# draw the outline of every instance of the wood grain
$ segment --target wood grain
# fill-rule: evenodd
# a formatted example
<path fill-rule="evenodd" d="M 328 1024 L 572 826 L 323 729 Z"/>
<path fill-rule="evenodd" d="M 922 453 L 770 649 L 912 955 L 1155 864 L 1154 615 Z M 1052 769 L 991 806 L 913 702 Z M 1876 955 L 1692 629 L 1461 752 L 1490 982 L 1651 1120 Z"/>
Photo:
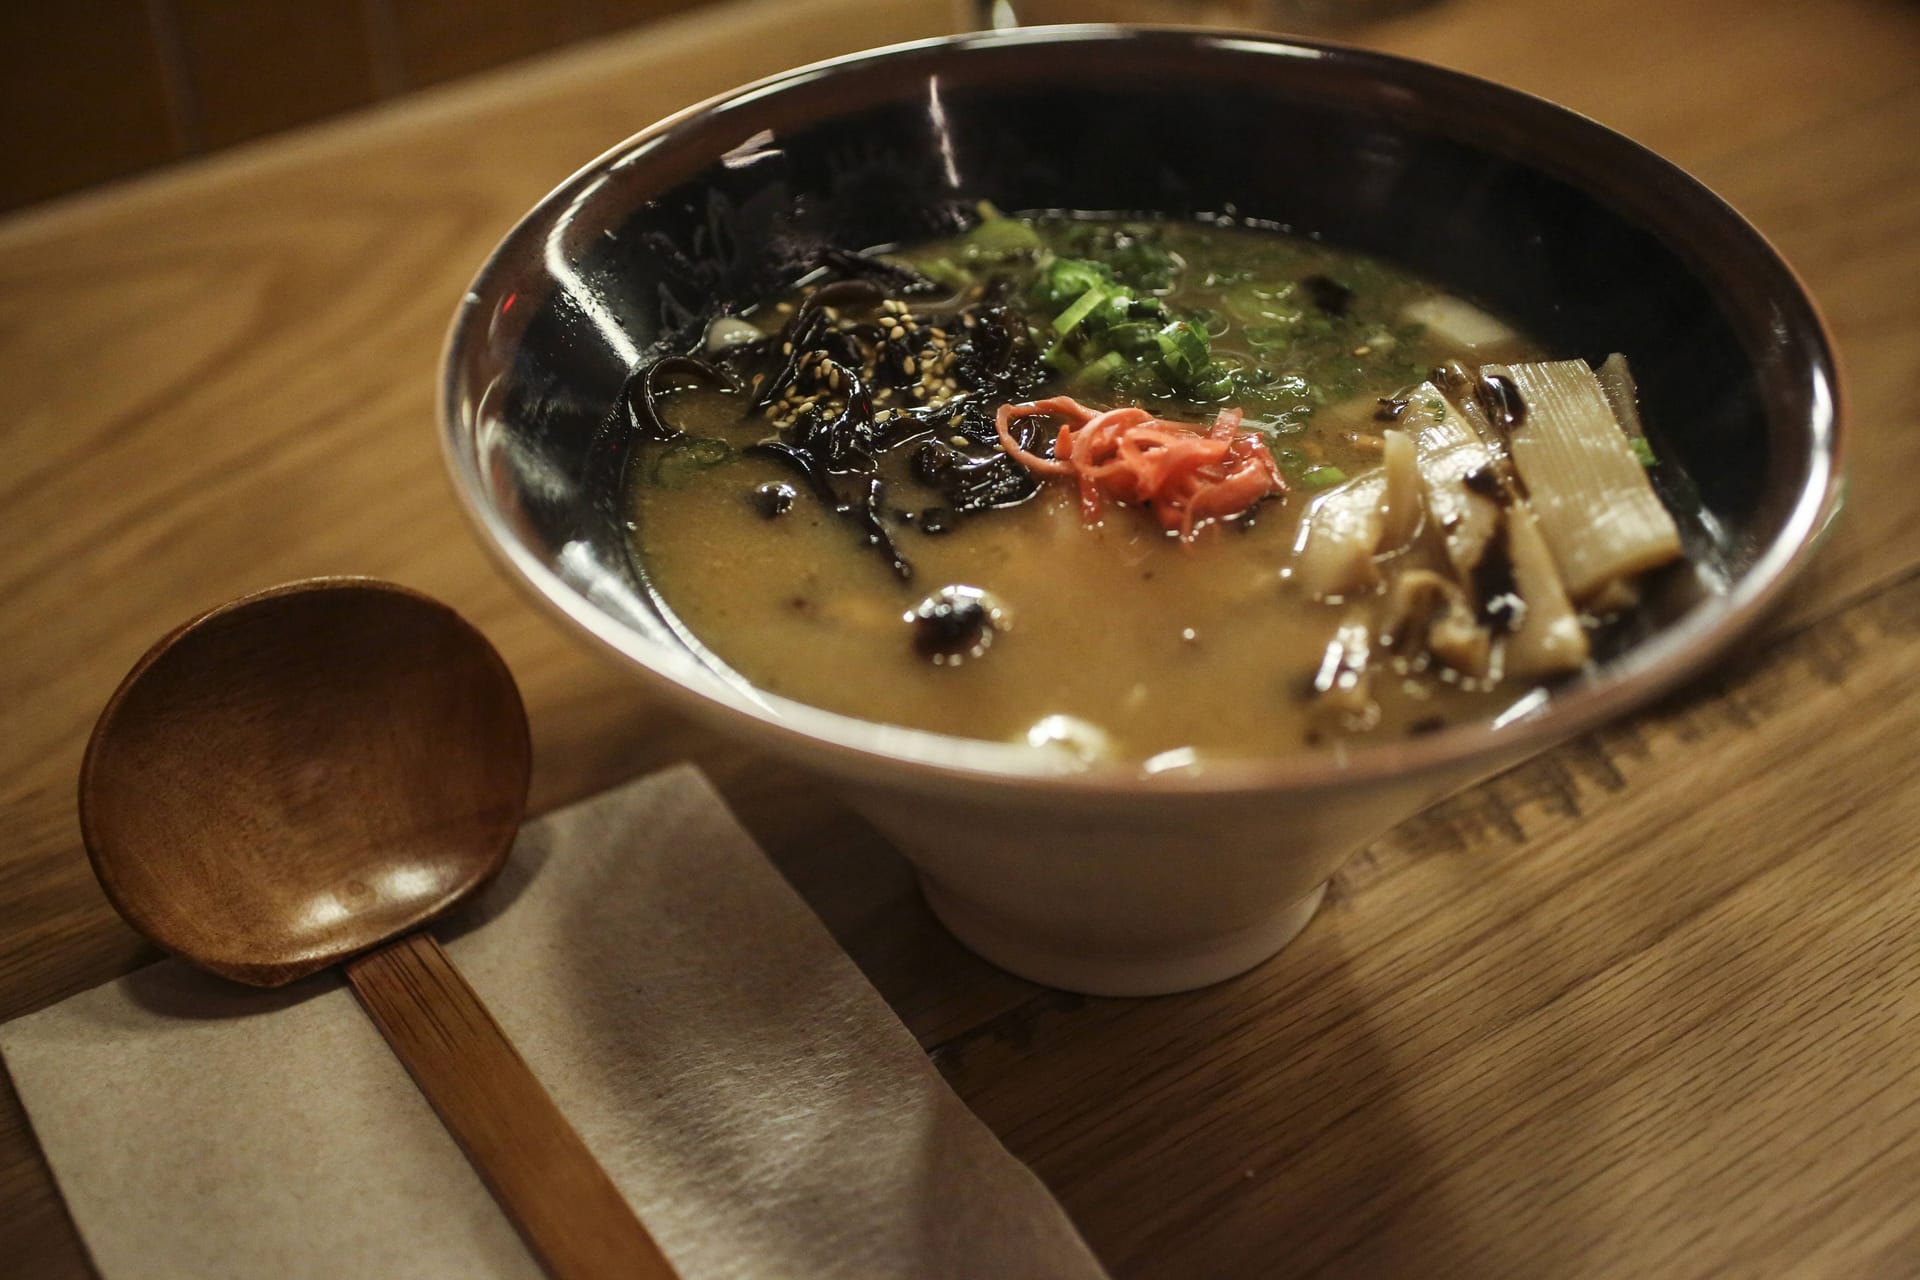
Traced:
<path fill-rule="evenodd" d="M 78 805 L 83 841 L 100 885 L 125 920 L 166 950 L 220 976 L 259 987 L 284 986 L 437 918 L 490 882 L 504 864 L 524 815 L 531 764 L 527 720 L 511 674 L 482 636 L 445 605 L 392 584 L 337 577 L 285 585 L 242 598 L 183 624 L 146 652 L 111 696 L 91 735 L 80 771 Z"/>
<path fill-rule="evenodd" d="M 408 85 L 430 84 L 493 67 L 585 37 L 602 34 L 697 4 L 704 0 L 555 0 L 535 6 L 502 3 L 477 5 L 470 0 L 384 0 L 390 8 L 398 52 Z"/>
<path fill-rule="evenodd" d="M 719 8 L 192 169 L 0 225 L 0 364 L 12 410 L 1 418 L 0 707 L 0 1018 L 123 972 L 146 954 L 105 908 L 81 859 L 70 790 L 87 724 L 144 643 L 193 609 L 285 577 L 350 570 L 394 578 L 451 601 L 503 650 L 526 695 L 535 741 L 534 806 L 545 809 L 676 758 L 697 760 L 972 1104 L 1057 1193 L 1121 1280 L 1148 1276 L 1920 1275 L 1912 922 L 1920 906 L 1910 852 L 1920 834 L 1911 697 L 1920 554 L 1907 478 L 1920 471 L 1920 148 L 1920 11 L 1894 0 L 1529 3 L 1524 0 L 1445 0 L 1341 35 L 1541 91 L 1625 131 L 1705 178 L 1783 249 L 1822 304 L 1841 342 L 1854 421 L 1851 498 L 1840 527 L 1763 651 L 1681 699 L 1455 798 L 1381 841 L 1345 870 L 1324 916 L 1276 963 L 1212 992 L 1134 1003 L 1070 1000 L 994 972 L 940 934 L 887 845 L 810 779 L 742 752 L 652 706 L 615 666 L 563 637 L 489 568 L 455 513 L 432 442 L 432 371 L 447 316 L 475 264 L 521 210 L 585 159 L 664 111 L 778 66 L 940 29 L 949 4 L 810 0 Z M 89 1274 L 12 1099 L 0 1090 L 0 1252 L 52 1277 Z"/>
<path fill-rule="evenodd" d="M 673 1280 L 675 1272 L 611 1180 L 439 944 L 427 933 L 416 933 L 348 963 L 345 971 L 359 1000 L 554 1280 Z"/>

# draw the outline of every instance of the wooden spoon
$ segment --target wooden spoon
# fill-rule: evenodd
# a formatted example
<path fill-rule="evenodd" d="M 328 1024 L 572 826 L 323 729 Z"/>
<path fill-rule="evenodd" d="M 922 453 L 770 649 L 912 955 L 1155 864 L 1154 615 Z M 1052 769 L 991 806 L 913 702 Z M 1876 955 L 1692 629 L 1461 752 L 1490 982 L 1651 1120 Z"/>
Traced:
<path fill-rule="evenodd" d="M 170 952 L 228 979 L 271 988 L 339 963 L 365 1008 L 548 1272 L 557 1277 L 672 1277 L 673 1271 L 629 1206 L 424 925 L 482 887 L 503 865 L 524 811 L 531 763 L 527 720 L 511 673 L 482 635 L 446 606 L 401 586 L 342 577 L 287 584 L 214 609 L 163 638 L 132 668 L 99 717 L 81 769 L 79 807 L 85 846 L 107 896 L 132 926 Z"/>

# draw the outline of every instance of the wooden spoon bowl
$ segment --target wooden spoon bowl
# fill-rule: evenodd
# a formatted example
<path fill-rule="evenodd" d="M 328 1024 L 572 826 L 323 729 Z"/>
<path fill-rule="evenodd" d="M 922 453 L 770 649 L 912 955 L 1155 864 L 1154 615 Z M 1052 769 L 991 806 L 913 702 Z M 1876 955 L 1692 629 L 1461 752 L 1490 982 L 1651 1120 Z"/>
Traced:
<path fill-rule="evenodd" d="M 275 588 L 214 609 L 158 641 L 129 673 L 97 722 L 81 771 L 80 820 L 89 857 L 108 897 L 130 923 L 161 946 L 223 976 L 254 985 L 277 986 L 327 967 L 438 916 L 489 880 L 501 868 L 523 815 L 532 759 L 525 711 L 510 673 L 484 637 L 449 607 L 390 583 L 341 578 Z"/>

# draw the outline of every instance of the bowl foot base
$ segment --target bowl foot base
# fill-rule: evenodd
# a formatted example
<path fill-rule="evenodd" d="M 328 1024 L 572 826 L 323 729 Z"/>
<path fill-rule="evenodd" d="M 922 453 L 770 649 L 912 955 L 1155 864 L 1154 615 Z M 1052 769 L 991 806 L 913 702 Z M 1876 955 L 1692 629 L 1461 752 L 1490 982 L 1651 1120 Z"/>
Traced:
<path fill-rule="evenodd" d="M 1237 931 L 1169 947 L 1150 946 L 1108 952 L 1058 946 L 1007 927 L 1002 921 L 922 875 L 920 884 L 930 908 L 951 933 L 970 950 L 1011 973 L 1045 985 L 1095 996 L 1150 996 L 1196 989 L 1231 978 L 1272 957 L 1304 929 L 1322 903 L 1326 887 L 1324 881 L 1304 897 Z"/>

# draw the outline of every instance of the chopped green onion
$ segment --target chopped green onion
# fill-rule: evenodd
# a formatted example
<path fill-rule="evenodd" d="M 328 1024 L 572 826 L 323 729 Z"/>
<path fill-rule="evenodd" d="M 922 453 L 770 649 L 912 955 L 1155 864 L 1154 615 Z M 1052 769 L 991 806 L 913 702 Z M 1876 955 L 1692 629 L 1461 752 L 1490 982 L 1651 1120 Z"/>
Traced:
<path fill-rule="evenodd" d="M 1628 443 L 1634 455 L 1642 467 L 1649 468 L 1659 465 L 1659 461 L 1647 439 L 1643 437 L 1630 437 Z"/>
<path fill-rule="evenodd" d="M 1074 376 L 1072 380 L 1075 385 L 1085 386 L 1089 385 L 1100 386 L 1107 383 L 1125 367 L 1126 359 L 1118 351 L 1109 351 L 1104 355 L 1082 367 Z"/>
<path fill-rule="evenodd" d="M 1133 289 L 1151 293 L 1163 292 L 1172 288 L 1181 266 L 1180 260 L 1158 242 L 1158 232 L 1144 224 L 1081 223 L 1067 227 L 1061 238 L 1061 251 L 1099 262 L 1109 268 L 1118 281 Z"/>
<path fill-rule="evenodd" d="M 1201 375 L 1211 363 L 1209 344 L 1203 330 L 1189 322 L 1176 320 L 1163 327 L 1157 336 L 1161 359 L 1174 383 L 1180 385 Z"/>
<path fill-rule="evenodd" d="M 942 257 L 915 264 L 921 273 L 941 284 L 956 290 L 963 289 L 975 283 L 973 273 L 949 258 Z"/>
<path fill-rule="evenodd" d="M 967 256 L 974 258 L 1006 259 L 1037 251 L 1042 247 L 1042 241 L 1032 226 L 1021 220 L 1000 217 L 983 222 L 968 232 L 965 243 Z"/>
<path fill-rule="evenodd" d="M 1197 325 L 1211 338 L 1223 336 L 1232 326 L 1231 320 L 1224 312 L 1207 308 L 1187 308 L 1184 317 Z"/>
<path fill-rule="evenodd" d="M 1103 335 L 1104 342 L 1114 350 L 1130 357 L 1152 354 L 1157 354 L 1159 326 L 1149 321 L 1129 321 L 1109 327 Z"/>
<path fill-rule="evenodd" d="M 1110 294 L 1104 286 L 1096 285 L 1087 290 L 1053 321 L 1053 327 L 1062 338 L 1070 334 L 1098 307 L 1109 298 Z"/>
<path fill-rule="evenodd" d="M 1224 366 L 1216 363 L 1208 366 L 1186 386 L 1186 392 L 1194 400 L 1204 402 L 1216 402 L 1228 398 L 1233 392 L 1232 372 Z"/>
<path fill-rule="evenodd" d="M 1090 332 L 1103 332 L 1119 326 L 1140 321 L 1157 324 L 1158 311 L 1145 308 L 1142 301 L 1121 290 L 1110 294 L 1086 321 Z M 1158 305 L 1157 299 L 1146 299 L 1146 303 Z"/>
<path fill-rule="evenodd" d="M 1335 466 L 1318 466 L 1304 472 L 1299 480 L 1306 488 L 1315 489 L 1328 488 L 1343 482 L 1348 478 L 1345 472 Z"/>
<path fill-rule="evenodd" d="M 1051 309 L 1062 309 L 1092 288 L 1104 286 L 1110 293 L 1119 286 L 1111 272 L 1100 263 L 1084 259 L 1056 258 L 1046 265 L 1034 282 L 1033 293 L 1036 301 Z"/>

